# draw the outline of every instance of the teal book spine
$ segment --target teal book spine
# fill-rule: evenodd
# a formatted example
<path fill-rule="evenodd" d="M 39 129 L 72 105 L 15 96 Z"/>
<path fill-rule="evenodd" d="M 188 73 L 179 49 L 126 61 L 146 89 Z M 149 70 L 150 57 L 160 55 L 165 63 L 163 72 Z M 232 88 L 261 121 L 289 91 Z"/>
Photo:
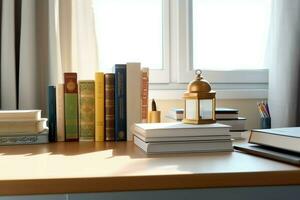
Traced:
<path fill-rule="evenodd" d="M 126 111 L 127 113 L 126 106 L 126 65 L 124 64 L 116 64 L 115 67 L 115 140 L 118 141 L 125 141 L 127 138 L 127 122 Z"/>
<path fill-rule="evenodd" d="M 56 87 L 54 86 L 48 86 L 48 118 L 49 136 L 49 142 L 56 142 L 57 140 L 57 134 L 56 117 Z"/>

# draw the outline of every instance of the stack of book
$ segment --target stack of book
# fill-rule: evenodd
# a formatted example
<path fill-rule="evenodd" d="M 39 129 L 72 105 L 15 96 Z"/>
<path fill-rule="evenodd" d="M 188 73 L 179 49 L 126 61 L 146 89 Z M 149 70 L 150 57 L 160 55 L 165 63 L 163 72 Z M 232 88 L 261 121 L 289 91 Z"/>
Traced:
<path fill-rule="evenodd" d="M 48 143 L 48 136 L 47 119 L 41 117 L 41 110 L 13 110 L 11 111 L 0 111 L 0 145 L 5 145 L 28 144 L 37 144 Z"/>
<path fill-rule="evenodd" d="M 239 111 L 238 109 L 230 108 L 216 108 L 216 119 L 218 123 L 225 124 L 231 126 L 230 131 L 231 137 L 234 139 L 238 139 L 242 138 L 242 133 L 246 131 L 246 127 L 245 129 L 246 123 L 246 118 L 242 117 L 239 116 Z"/>
<path fill-rule="evenodd" d="M 228 125 L 230 126 L 230 134 L 233 139 L 238 139 L 242 138 L 242 133 L 246 131 L 246 118 L 242 117 L 239 116 L 239 111 L 238 109 L 230 108 L 216 108 L 216 117 L 217 123 Z M 178 108 L 172 108 L 166 115 L 166 122 L 169 122 L 182 121 L 182 120 L 184 116 L 184 109 Z"/>
<path fill-rule="evenodd" d="M 255 129 L 251 131 L 249 139 L 248 144 L 239 144 L 235 145 L 235 149 L 256 155 L 277 160 L 281 161 L 286 162 L 300 166 L 300 127 L 288 127 L 286 128 L 262 129 Z"/>
<path fill-rule="evenodd" d="M 232 143 L 231 138 L 229 134 L 229 126 L 221 124 L 194 125 L 186 124 L 179 122 L 175 122 L 171 123 L 143 123 L 137 124 L 132 128 L 132 132 L 134 135 L 134 143 L 140 148 L 144 151 L 149 154 L 154 153 L 168 153 L 191 152 L 205 152 L 228 151 L 232 151 Z"/>

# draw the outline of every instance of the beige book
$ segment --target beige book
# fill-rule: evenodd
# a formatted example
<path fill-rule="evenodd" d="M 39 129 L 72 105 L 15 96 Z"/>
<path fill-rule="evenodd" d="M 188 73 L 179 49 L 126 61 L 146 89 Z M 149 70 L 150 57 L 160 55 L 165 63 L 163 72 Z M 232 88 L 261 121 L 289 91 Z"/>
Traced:
<path fill-rule="evenodd" d="M 130 130 L 132 126 L 136 123 L 140 123 L 141 121 L 141 70 L 140 63 L 127 63 L 126 70 L 126 82 L 127 110 L 127 141 L 131 141 L 133 140 L 133 136 Z"/>
<path fill-rule="evenodd" d="M 0 121 L 0 135 L 6 135 L 10 133 L 15 134 L 20 134 L 31 133 L 31 134 L 35 133 L 37 134 L 41 132 L 45 129 L 47 129 L 47 124 L 46 126 L 47 119 L 45 118 L 41 118 L 40 120 L 36 120 L 28 121 L 30 120 L 20 121 Z"/>
<path fill-rule="evenodd" d="M 64 108 L 64 84 L 58 84 L 56 88 L 56 105 L 57 129 L 57 141 L 65 141 L 65 131 Z"/>
<path fill-rule="evenodd" d="M 41 110 L 4 110 L 0 111 L 0 121 L 24 121 L 29 120 L 27 121 L 34 120 L 40 120 L 41 118 Z"/>

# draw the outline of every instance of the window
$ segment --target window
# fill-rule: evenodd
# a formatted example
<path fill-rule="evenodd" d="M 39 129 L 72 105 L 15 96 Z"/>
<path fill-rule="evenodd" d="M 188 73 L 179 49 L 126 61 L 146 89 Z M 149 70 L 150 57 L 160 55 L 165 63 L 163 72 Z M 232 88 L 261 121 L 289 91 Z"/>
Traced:
<path fill-rule="evenodd" d="M 117 63 L 136 62 L 141 62 L 143 67 L 150 67 L 150 82 L 155 83 L 187 83 L 192 79 L 194 69 L 203 69 L 207 79 L 214 83 L 267 83 L 268 73 L 265 57 L 267 48 L 272 0 L 150 0 L 93 0 L 100 66 L 101 70 L 110 71 L 112 66 Z"/>
<path fill-rule="evenodd" d="M 100 67 L 101 71 L 111 71 L 113 65 L 118 63 L 137 62 L 141 62 L 143 67 L 149 67 L 152 71 L 151 75 L 155 74 L 157 78 L 156 82 L 168 82 L 168 72 L 169 62 L 168 51 L 169 45 L 166 36 L 168 33 L 168 17 L 163 17 L 168 13 L 168 8 L 166 4 L 163 0 L 94 0 L 93 3 L 97 38 L 97 42 Z"/>
<path fill-rule="evenodd" d="M 193 0 L 193 28 L 193 68 L 220 70 L 265 69 L 266 67 L 264 60 L 266 51 L 268 31 L 270 22 L 270 0 Z"/>

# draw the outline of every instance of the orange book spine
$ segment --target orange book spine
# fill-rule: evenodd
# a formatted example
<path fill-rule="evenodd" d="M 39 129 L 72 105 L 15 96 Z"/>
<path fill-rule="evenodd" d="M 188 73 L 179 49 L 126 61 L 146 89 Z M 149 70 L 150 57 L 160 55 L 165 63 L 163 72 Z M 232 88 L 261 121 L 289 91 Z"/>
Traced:
<path fill-rule="evenodd" d="M 148 121 L 148 100 L 149 82 L 149 69 L 147 68 L 142 68 L 141 73 L 141 122 L 143 123 L 147 123 Z"/>

